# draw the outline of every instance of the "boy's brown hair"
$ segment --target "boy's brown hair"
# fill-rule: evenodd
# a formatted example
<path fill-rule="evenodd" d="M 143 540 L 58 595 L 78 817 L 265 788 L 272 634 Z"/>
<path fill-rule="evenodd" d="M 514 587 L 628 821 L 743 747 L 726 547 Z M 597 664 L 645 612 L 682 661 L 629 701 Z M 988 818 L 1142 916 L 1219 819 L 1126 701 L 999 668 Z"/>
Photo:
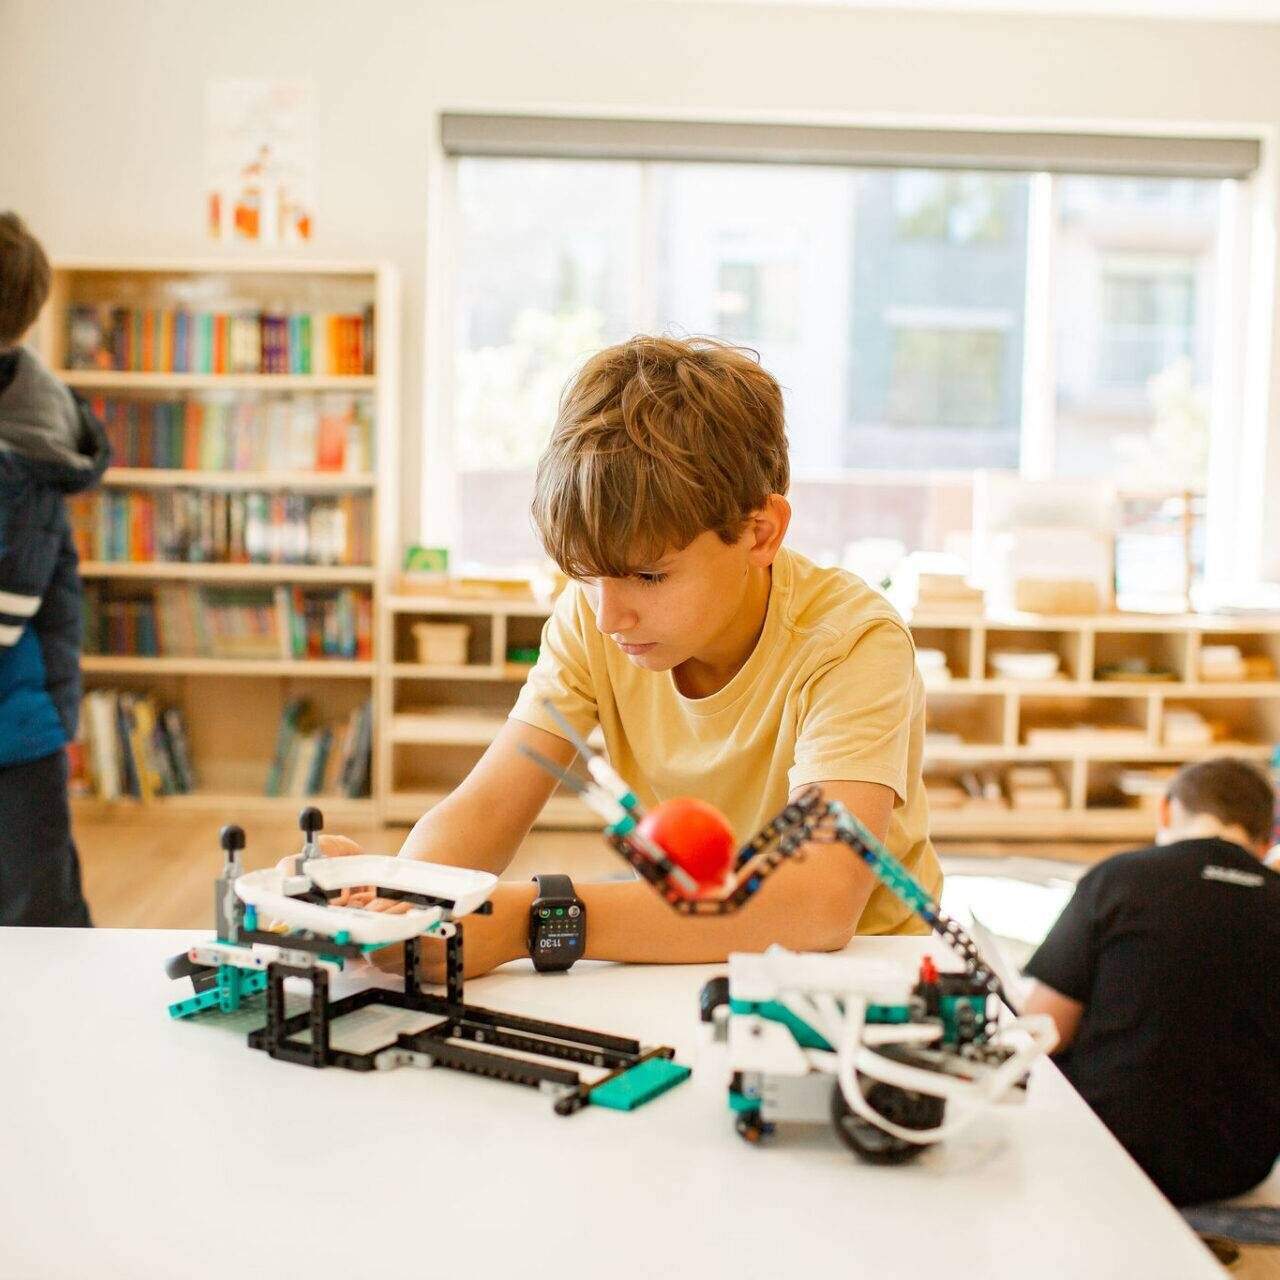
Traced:
<path fill-rule="evenodd" d="M 51 278 L 50 265 L 41 245 L 30 233 L 17 215 L 11 212 L 2 212 L 0 216 L 0 350 L 17 344 L 36 319 L 49 293 Z"/>
<path fill-rule="evenodd" d="M 1168 799 L 1178 801 L 1188 814 L 1210 814 L 1226 825 L 1239 825 L 1256 844 L 1268 843 L 1274 821 L 1275 797 L 1271 784 L 1253 764 L 1237 758 L 1223 757 L 1199 762 L 1183 767 L 1175 776 L 1168 789 Z"/>
<path fill-rule="evenodd" d="M 538 463 L 532 514 L 546 551 L 565 572 L 575 577 L 624 577 L 711 530 L 729 544 L 740 537 L 746 517 L 774 493 L 785 494 L 790 478 L 781 388 L 752 352 L 708 338 L 679 339 L 641 336 L 596 353 L 565 388 L 550 442 Z"/>

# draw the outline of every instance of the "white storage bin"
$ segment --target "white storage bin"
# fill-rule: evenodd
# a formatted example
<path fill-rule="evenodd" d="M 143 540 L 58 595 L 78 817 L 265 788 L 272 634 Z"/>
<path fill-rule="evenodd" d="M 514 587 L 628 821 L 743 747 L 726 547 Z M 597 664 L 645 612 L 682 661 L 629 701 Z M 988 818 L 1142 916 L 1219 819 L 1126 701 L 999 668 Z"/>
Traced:
<path fill-rule="evenodd" d="M 413 625 L 411 629 L 417 646 L 418 660 L 422 665 L 439 666 L 466 665 L 471 628 L 468 624 L 421 622 Z"/>

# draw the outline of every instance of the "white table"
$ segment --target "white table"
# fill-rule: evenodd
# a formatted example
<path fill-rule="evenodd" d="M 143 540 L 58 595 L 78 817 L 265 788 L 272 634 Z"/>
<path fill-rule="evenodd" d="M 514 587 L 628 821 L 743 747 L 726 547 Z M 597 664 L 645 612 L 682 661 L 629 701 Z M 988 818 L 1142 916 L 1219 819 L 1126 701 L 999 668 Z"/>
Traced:
<path fill-rule="evenodd" d="M 162 963 L 200 934 L 169 931 L 80 931 L 0 929 L 0 1275 L 9 1280 L 50 1277 L 184 1278 L 460 1276 L 554 1278 L 858 1276 L 877 1277 L 1169 1277 L 1222 1280 L 1218 1266 L 1049 1063 L 1037 1067 L 1026 1106 L 1009 1108 L 906 1167 L 861 1165 L 828 1128 L 778 1134 L 762 1148 L 750 1148 L 733 1133 L 721 1056 L 697 1018 L 697 993 L 714 968 L 582 965 L 569 976 L 540 977 L 520 963 L 467 985 L 470 1001 L 676 1046 L 693 1079 L 631 1115 L 593 1108 L 563 1119 L 533 1090 L 439 1069 L 359 1073 L 276 1062 L 222 1030 L 170 1021 L 165 1005 L 190 989 L 164 978 Z M 926 942 L 855 941 L 854 954 L 916 956 Z"/>

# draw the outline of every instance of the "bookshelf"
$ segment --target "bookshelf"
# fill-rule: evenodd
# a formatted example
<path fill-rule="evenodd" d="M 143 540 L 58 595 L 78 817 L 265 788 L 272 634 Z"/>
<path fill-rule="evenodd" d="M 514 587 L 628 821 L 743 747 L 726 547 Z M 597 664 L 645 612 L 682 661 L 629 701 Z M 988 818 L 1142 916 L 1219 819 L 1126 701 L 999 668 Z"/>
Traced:
<path fill-rule="evenodd" d="M 398 543 L 398 288 L 393 271 L 384 264 L 280 259 L 134 261 L 68 257 L 55 263 L 50 298 L 34 332 L 35 345 L 58 376 L 92 403 L 108 425 L 117 461 L 82 514 L 82 578 L 98 602 L 119 611 L 100 628 L 111 651 L 85 652 L 85 689 L 145 693 L 183 713 L 197 785 L 190 793 L 158 796 L 154 805 L 181 812 L 294 813 L 302 797 L 263 794 L 282 711 L 293 699 L 306 698 L 321 722 L 339 727 L 376 694 L 383 569 Z M 377 777 L 367 798 L 328 793 L 316 798 L 336 817 L 373 818 Z M 200 621 L 177 645 L 159 602 L 162 591 Z M 256 638 L 266 653 L 231 643 L 218 629 L 233 623 L 275 627 Z M 218 532 L 212 545 L 173 535 L 189 520 L 209 521 Z M 146 652 L 125 651 L 143 632 L 114 622 L 152 610 Z M 125 803 L 86 798 L 76 803 L 87 812 Z"/>
<path fill-rule="evenodd" d="M 1173 769 L 1192 760 L 1230 753 L 1265 765 L 1280 737 L 1280 679 L 1217 680 L 1200 678 L 1203 647 L 1231 644 L 1280 672 L 1280 617 L 1114 614 L 1073 617 L 1018 614 L 982 618 L 916 614 L 910 621 L 918 645 L 945 651 L 952 679 L 927 686 L 926 780 L 944 779 L 976 766 L 999 771 L 1022 764 L 1051 769 L 1064 802 L 1060 809 L 985 808 L 982 804 L 947 808 L 931 804 L 932 831 L 939 838 L 1145 841 L 1155 835 L 1155 809 L 1125 796 L 1119 784 L 1126 773 Z M 992 675 L 992 657 L 1001 652 L 1033 649 L 1058 653 L 1060 676 L 1049 680 L 1018 680 Z M 1179 710 L 1196 712 L 1212 729 L 1200 743 L 1175 737 L 1173 713 Z M 1161 671 L 1163 678 L 1123 678 L 1122 665 L 1137 662 Z M 1109 670 L 1120 678 L 1100 678 Z"/>
<path fill-rule="evenodd" d="M 472 598 L 452 595 L 389 593 L 383 599 L 381 650 L 383 662 L 376 746 L 380 817 L 386 822 L 414 822 L 443 797 L 463 778 L 502 726 L 530 666 L 508 660 L 508 648 L 527 649 L 537 646 L 549 610 L 532 600 Z M 419 662 L 412 627 L 421 622 L 463 623 L 471 629 L 464 663 L 427 664 Z M 571 795 L 556 793 L 546 805 L 536 825 L 541 827 L 595 829 L 599 821 Z"/>
<path fill-rule="evenodd" d="M 1129 800 L 1116 789 L 1123 770 L 1171 766 L 1227 752 L 1265 764 L 1280 738 L 1280 679 L 1208 680 L 1199 678 L 1202 647 L 1234 643 L 1247 656 L 1269 659 L 1280 673 L 1280 618 L 1115 614 L 1073 617 L 1022 614 L 991 617 L 935 615 L 909 619 L 917 644 L 946 652 L 951 679 L 927 686 L 926 780 L 929 785 L 979 767 L 1002 772 L 1011 766 L 1043 766 L 1053 771 L 1065 803 L 1058 809 L 931 806 L 932 835 L 942 840 L 1145 841 L 1155 834 L 1155 810 Z M 380 812 L 385 821 L 414 821 L 461 779 L 499 728 L 529 668 L 507 661 L 508 645 L 535 646 L 548 609 L 529 601 L 402 593 L 388 593 L 383 600 L 383 679 L 377 744 Z M 419 621 L 468 623 L 471 629 L 466 663 L 427 666 L 416 661 L 411 627 Z M 1056 680 L 1026 681 L 990 675 L 990 655 L 1013 648 L 1056 650 L 1063 672 Z M 1223 738 L 1197 745 L 1167 743 L 1168 712 L 1189 707 L 1222 724 Z M 540 826 L 595 826 L 595 821 L 573 798 L 556 796 L 541 817 Z M 1169 671 L 1170 680 L 1098 679 L 1098 669 L 1140 657 Z M 1047 747 L 1026 741 L 1032 731 L 1068 728 L 1080 722 L 1099 728 Z"/>

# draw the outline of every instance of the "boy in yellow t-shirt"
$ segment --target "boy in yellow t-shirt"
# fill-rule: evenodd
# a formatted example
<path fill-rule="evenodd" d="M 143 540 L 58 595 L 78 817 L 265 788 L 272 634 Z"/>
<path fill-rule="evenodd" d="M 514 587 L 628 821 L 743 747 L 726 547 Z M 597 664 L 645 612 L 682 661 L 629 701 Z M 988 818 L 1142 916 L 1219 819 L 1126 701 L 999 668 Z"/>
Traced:
<path fill-rule="evenodd" d="M 572 578 L 545 629 L 541 653 L 508 721 L 464 783 L 416 824 L 400 855 L 502 872 L 553 790 L 554 781 L 519 751 L 525 745 L 567 767 L 576 753 L 542 703 L 548 700 L 583 737 L 598 723 L 611 761 L 647 807 L 676 795 L 694 795 L 722 809 L 743 842 L 801 789 L 816 783 L 853 812 L 936 895 L 942 879 L 930 838 L 922 771 L 924 697 L 909 630 L 884 599 L 851 573 L 821 568 L 782 545 L 789 521 L 787 447 L 780 386 L 748 353 L 713 341 L 639 337 L 596 354 L 567 388 L 550 444 L 539 462 L 533 516 L 547 551 Z M 586 957 L 641 962 L 708 962 L 778 943 L 800 951 L 840 949 L 854 933 L 915 933 L 924 929 L 847 848 L 816 843 L 766 885 L 745 911 L 725 917 L 692 919 L 675 914 L 643 881 L 576 885 L 587 911 Z M 526 955 L 533 884 L 503 883 L 495 891 L 493 915 L 467 920 L 468 974 Z"/>

